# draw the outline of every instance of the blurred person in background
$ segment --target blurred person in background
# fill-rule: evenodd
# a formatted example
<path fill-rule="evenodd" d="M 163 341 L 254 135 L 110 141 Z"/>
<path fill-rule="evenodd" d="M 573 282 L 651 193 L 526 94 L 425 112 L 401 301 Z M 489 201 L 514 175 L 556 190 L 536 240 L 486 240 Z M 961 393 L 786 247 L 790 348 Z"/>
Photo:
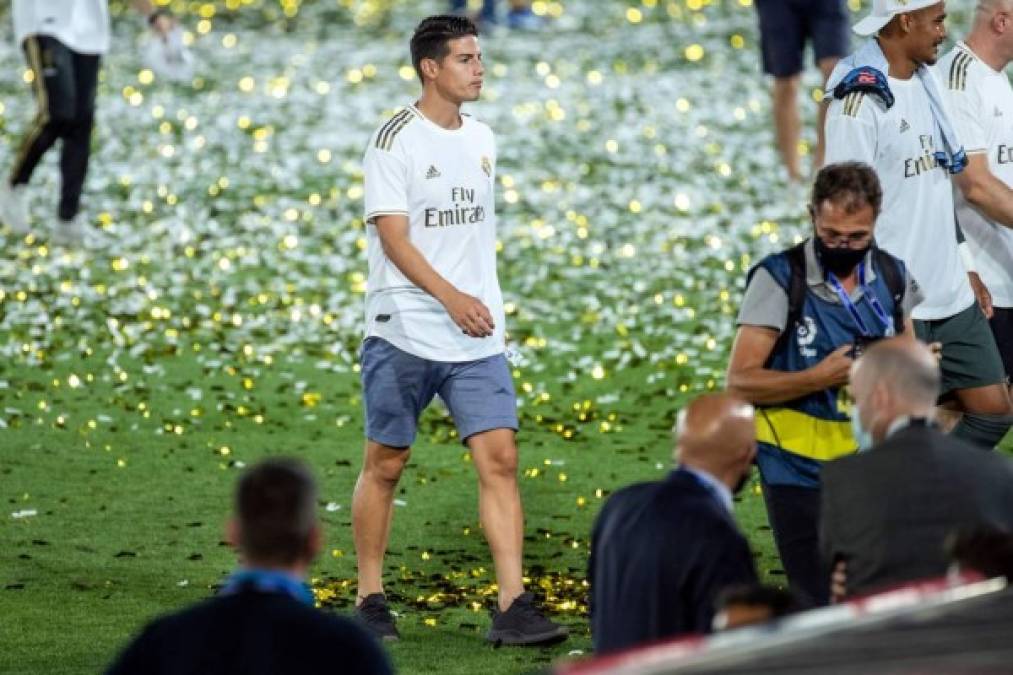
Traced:
<path fill-rule="evenodd" d="M 815 62 L 825 83 L 839 59 L 849 52 L 848 13 L 845 0 L 756 0 L 763 72 L 773 77 L 773 110 L 777 147 L 790 181 L 795 184 L 802 180 L 801 157 L 800 153 L 801 123 L 798 101 L 806 44 L 811 43 Z M 824 155 L 824 123 L 827 106 L 821 103 L 818 108 L 816 132 L 817 141 L 812 154 L 813 172 L 822 166 Z"/>
<path fill-rule="evenodd" d="M 498 24 L 497 0 L 480 0 L 480 3 L 470 2 L 466 0 L 450 0 L 450 12 L 456 14 L 464 14 L 469 12 L 476 4 L 481 4 L 477 13 L 472 16 L 483 32 L 490 27 Z M 536 30 L 542 27 L 543 23 L 541 18 L 532 12 L 530 0 L 509 0 L 509 8 L 505 18 L 507 27 L 519 30 Z"/>
<path fill-rule="evenodd" d="M 21 143 L 8 179 L 0 178 L 0 219 L 15 235 L 22 236 L 34 231 L 59 243 L 71 245 L 85 243 L 88 231 L 79 215 L 81 198 L 89 162 L 92 130 L 94 125 L 96 91 L 101 59 L 110 47 L 110 24 L 108 0 L 13 0 L 12 13 L 16 43 L 24 52 L 31 75 L 31 82 L 37 105 L 37 114 Z M 58 140 L 62 142 L 60 158 L 61 189 L 56 222 L 48 231 L 41 231 L 30 222 L 26 188 L 41 159 Z M 163 37 L 175 26 L 174 19 L 164 10 L 156 10 L 148 0 L 132 0 L 133 7 L 146 17 L 151 30 Z"/>

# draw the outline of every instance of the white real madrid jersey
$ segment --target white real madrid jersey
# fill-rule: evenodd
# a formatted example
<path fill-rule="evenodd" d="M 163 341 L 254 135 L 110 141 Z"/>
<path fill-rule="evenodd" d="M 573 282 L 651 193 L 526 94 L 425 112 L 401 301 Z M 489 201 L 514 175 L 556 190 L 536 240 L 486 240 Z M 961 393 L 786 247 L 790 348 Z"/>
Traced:
<path fill-rule="evenodd" d="M 504 352 L 504 308 L 496 271 L 496 223 L 494 193 L 496 158 L 495 138 L 489 127 L 464 114 L 459 129 L 448 130 L 426 119 L 415 106 L 409 106 L 384 123 L 371 137 L 364 158 L 368 267 L 366 302 L 366 336 L 379 336 L 402 350 L 425 359 L 448 362 L 471 361 Z M 410 282 L 385 254 L 373 221 L 380 215 L 407 215 L 410 240 L 435 270 L 458 290 L 476 297 L 488 307 L 495 323 L 494 335 L 483 339 L 466 336 L 436 299 Z"/>
<path fill-rule="evenodd" d="M 951 180 L 946 169 L 938 165 L 933 152 L 943 144 L 937 134 L 928 96 L 918 76 L 905 80 L 888 78 L 896 102 L 888 110 L 877 96 L 857 92 L 831 102 L 826 121 L 826 164 L 847 161 L 863 161 L 876 169 L 883 191 L 882 211 L 876 223 L 875 234 L 878 245 L 905 262 L 924 293 L 924 299 L 912 312 L 913 319 L 932 320 L 950 317 L 969 307 L 975 301 L 967 275 L 958 253 Z"/>
<path fill-rule="evenodd" d="M 937 64 L 938 75 L 945 85 L 954 126 L 968 153 L 986 153 L 990 172 L 1008 186 L 1013 187 L 1013 90 L 1005 73 L 996 71 L 980 60 L 962 41 Z M 959 189 L 954 189 L 958 220 L 974 255 L 977 271 L 992 295 L 994 304 L 999 307 L 1013 307 L 1013 230 L 991 220 L 968 203 Z"/>

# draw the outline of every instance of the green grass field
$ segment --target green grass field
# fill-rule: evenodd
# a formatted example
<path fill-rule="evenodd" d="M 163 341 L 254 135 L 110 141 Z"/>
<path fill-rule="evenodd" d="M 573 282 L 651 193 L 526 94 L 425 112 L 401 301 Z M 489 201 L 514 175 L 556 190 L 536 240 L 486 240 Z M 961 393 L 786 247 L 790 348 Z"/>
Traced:
<path fill-rule="evenodd" d="M 106 62 L 86 209 L 106 244 L 87 254 L 5 236 L 0 268 L 0 558 L 0 673 L 94 673 L 148 619 L 208 596 L 234 565 L 221 531 L 238 469 L 270 454 L 296 455 L 311 463 L 321 480 L 328 547 L 312 572 L 322 603 L 346 613 L 355 594 L 349 504 L 362 446 L 361 400 L 356 369 L 364 276 L 361 153 L 371 129 L 417 94 L 405 53 L 411 27 L 442 2 L 401 2 L 380 22 L 377 2 L 304 2 L 291 20 L 280 19 L 278 2 L 213 3 L 213 21 L 187 16 L 199 62 L 193 85 L 169 85 L 145 72 L 134 42 L 135 22 L 118 20 L 116 47 Z M 404 639 L 389 650 L 400 672 L 511 673 L 530 670 L 589 646 L 584 580 L 589 526 L 605 496 L 628 482 L 660 477 L 670 466 L 672 422 L 680 405 L 695 393 L 720 388 L 744 272 L 754 260 L 805 232 L 803 198 L 783 186 L 772 146 L 767 93 L 758 72 L 753 10 L 748 1 L 546 3 L 538 7 L 561 16 L 541 35 L 496 34 L 484 40 L 489 86 L 473 111 L 499 133 L 500 263 L 521 413 L 521 479 L 527 519 L 526 566 L 531 585 L 574 631 L 570 641 L 546 650 L 493 649 L 482 641 L 494 582 L 477 517 L 474 471 L 445 414 L 429 410 L 399 496 L 386 575 Z M 19 57 L 7 38 L 0 50 L 0 137 L 9 159 L 33 112 Z M 736 508 L 765 576 L 781 581 L 760 498 L 751 486 Z M 57 176 L 54 152 L 32 182 L 37 223 L 51 224 Z"/>

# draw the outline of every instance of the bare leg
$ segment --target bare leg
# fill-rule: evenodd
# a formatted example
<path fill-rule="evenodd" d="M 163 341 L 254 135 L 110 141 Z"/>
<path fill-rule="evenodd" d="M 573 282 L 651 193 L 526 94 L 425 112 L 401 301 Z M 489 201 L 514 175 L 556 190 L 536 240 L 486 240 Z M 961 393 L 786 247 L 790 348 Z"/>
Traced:
<path fill-rule="evenodd" d="M 952 432 L 954 436 L 984 447 L 996 447 L 1006 435 L 1013 419 L 1013 405 L 1010 400 L 1008 389 L 1004 383 L 959 390 L 955 392 L 957 400 L 965 413 Z"/>
<path fill-rule="evenodd" d="M 815 149 L 812 156 L 812 167 L 813 173 L 817 172 L 823 166 L 825 155 L 825 121 L 829 104 L 829 100 L 825 99 L 819 105 L 817 115 L 817 121 L 816 136 L 817 140 Z M 822 75 L 822 80 L 824 88 L 832 72 L 838 61 L 837 57 L 827 57 L 819 60 L 818 65 Z"/>
<path fill-rule="evenodd" d="M 1013 415 L 1013 404 L 1011 404 L 1009 391 L 1004 384 L 995 384 L 975 388 L 956 390 L 955 395 L 960 406 L 964 412 L 991 415 Z"/>
<path fill-rule="evenodd" d="M 394 492 L 403 469 L 410 455 L 410 449 L 397 449 L 367 440 L 365 448 L 362 468 L 356 483 L 352 501 L 353 538 L 356 551 L 358 575 L 357 605 L 369 594 L 383 592 L 382 579 L 382 567 L 392 521 Z"/>
<path fill-rule="evenodd" d="M 796 75 L 783 78 L 775 78 L 773 88 L 773 104 L 777 147 L 788 173 L 789 179 L 793 182 L 797 182 L 801 179 L 800 164 L 798 149 L 800 134 L 800 119 L 797 99 L 798 95 L 800 76 Z"/>
<path fill-rule="evenodd" d="M 523 517 L 517 477 L 517 451 L 513 429 L 496 429 L 471 436 L 467 440 L 479 478 L 479 516 L 492 554 L 499 591 L 499 607 L 501 611 L 507 610 L 515 598 L 524 592 L 522 577 Z"/>

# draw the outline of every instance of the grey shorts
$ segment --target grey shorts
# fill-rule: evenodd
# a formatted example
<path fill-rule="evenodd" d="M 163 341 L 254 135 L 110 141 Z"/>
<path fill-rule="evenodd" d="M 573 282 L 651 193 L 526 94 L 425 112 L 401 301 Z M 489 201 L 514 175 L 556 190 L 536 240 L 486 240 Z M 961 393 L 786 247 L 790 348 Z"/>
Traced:
<path fill-rule="evenodd" d="M 942 373 L 942 393 L 944 397 L 959 389 L 967 389 L 1003 383 L 1006 375 L 1001 357 L 988 322 L 978 304 L 976 301 L 966 309 L 950 317 L 937 320 L 913 320 L 917 338 L 927 343 L 940 342 L 942 346 L 942 359 L 940 365 Z"/>
<path fill-rule="evenodd" d="M 503 354 L 465 362 L 441 362 L 424 359 L 403 351 L 381 338 L 369 337 L 363 343 L 361 351 L 361 373 L 366 417 L 365 432 L 368 439 L 393 448 L 408 448 L 415 440 L 419 416 L 438 393 L 452 415 L 460 437 L 464 441 L 475 434 L 501 428 L 518 429 L 515 392 L 508 362 Z"/>

